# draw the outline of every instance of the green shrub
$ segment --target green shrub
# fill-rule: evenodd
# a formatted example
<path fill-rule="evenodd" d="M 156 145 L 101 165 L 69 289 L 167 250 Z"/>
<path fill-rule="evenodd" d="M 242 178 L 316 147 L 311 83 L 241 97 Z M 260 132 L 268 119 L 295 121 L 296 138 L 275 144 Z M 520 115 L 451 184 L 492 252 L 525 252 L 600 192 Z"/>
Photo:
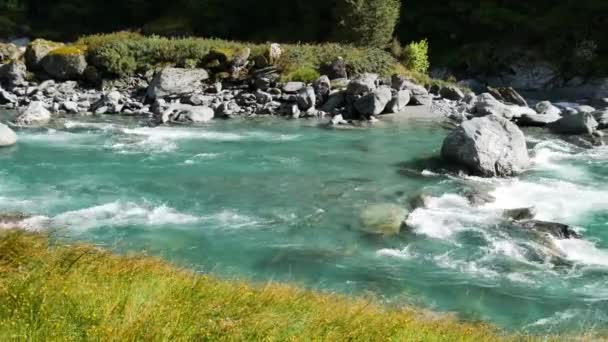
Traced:
<path fill-rule="evenodd" d="M 428 45 L 428 41 L 425 39 L 418 42 L 412 42 L 404 49 L 402 58 L 405 65 L 408 69 L 421 73 L 426 74 L 430 66 L 428 54 L 429 47 Z"/>
<path fill-rule="evenodd" d="M 130 38 L 131 33 L 121 33 L 116 35 L 106 35 L 80 38 L 78 44 L 88 44 L 89 60 L 100 69 L 120 77 L 131 75 L 137 72 L 143 72 L 156 67 L 170 65 L 191 67 L 200 66 L 213 69 L 218 72 L 222 71 L 221 65 L 230 61 L 235 53 L 245 48 L 251 49 L 251 60 L 258 56 L 262 56 L 268 51 L 268 44 L 245 43 L 215 39 L 191 38 L 173 39 L 154 36 L 144 37 L 136 34 Z M 343 57 L 351 74 L 366 72 L 375 72 L 384 75 L 389 75 L 393 70 L 393 66 L 396 61 L 389 53 L 380 49 L 369 47 L 357 47 L 356 46 L 333 44 L 289 44 L 281 45 L 282 53 L 280 58 L 274 63 L 285 76 L 293 73 L 304 66 L 315 71 L 320 70 L 321 66 L 333 62 L 339 57 Z M 307 72 L 309 77 L 312 73 Z"/>
<path fill-rule="evenodd" d="M 307 66 L 303 66 L 292 71 L 284 75 L 282 78 L 283 81 L 297 81 L 306 83 L 310 83 L 316 80 L 321 76 L 319 72 L 315 69 L 311 67 Z"/>
<path fill-rule="evenodd" d="M 335 9 L 335 14 L 338 24 L 335 34 L 336 41 L 352 43 L 363 46 L 371 46 L 384 48 L 392 37 L 396 24 L 398 20 L 401 6 L 401 0 L 338 0 Z"/>

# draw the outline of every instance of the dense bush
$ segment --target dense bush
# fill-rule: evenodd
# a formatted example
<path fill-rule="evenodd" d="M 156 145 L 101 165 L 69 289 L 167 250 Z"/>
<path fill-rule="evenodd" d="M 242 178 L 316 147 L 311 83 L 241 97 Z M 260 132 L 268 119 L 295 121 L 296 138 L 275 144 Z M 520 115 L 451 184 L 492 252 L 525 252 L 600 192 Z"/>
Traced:
<path fill-rule="evenodd" d="M 169 65 L 184 67 L 199 67 L 212 68 L 217 66 L 216 60 L 220 59 L 219 64 L 228 62 L 235 53 L 245 48 L 251 49 L 251 58 L 265 55 L 269 48 L 268 44 L 245 43 L 215 39 L 191 38 L 174 39 L 155 36 L 145 37 L 136 34 L 123 32 L 112 35 L 100 35 L 85 37 L 78 40 L 77 44 L 87 46 L 89 60 L 95 65 L 105 71 L 118 76 L 125 76 L 162 66 Z M 315 76 L 323 65 L 328 64 L 340 57 L 345 59 L 350 72 L 376 72 L 387 75 L 393 71 L 396 61 L 388 52 L 374 48 L 357 48 L 349 45 L 331 44 L 285 44 L 280 47 L 284 51 L 275 64 L 283 74 L 292 79 L 307 79 Z"/>
<path fill-rule="evenodd" d="M 335 9 L 335 15 L 337 22 L 334 38 L 338 41 L 346 42 L 364 46 L 372 46 L 384 48 L 391 39 L 399 16 L 400 6 L 400 0 L 338 0 Z"/>
<path fill-rule="evenodd" d="M 429 50 L 428 42 L 426 39 L 418 42 L 413 42 L 408 45 L 405 49 L 403 49 L 401 58 L 405 66 L 411 70 L 421 73 L 427 73 L 430 66 L 429 58 L 428 54 Z"/>

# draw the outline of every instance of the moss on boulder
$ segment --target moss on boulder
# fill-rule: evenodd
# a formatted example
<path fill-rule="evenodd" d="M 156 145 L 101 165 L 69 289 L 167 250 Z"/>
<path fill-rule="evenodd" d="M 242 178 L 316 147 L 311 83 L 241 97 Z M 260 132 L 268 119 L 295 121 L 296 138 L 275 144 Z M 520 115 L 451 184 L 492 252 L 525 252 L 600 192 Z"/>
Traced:
<path fill-rule="evenodd" d="M 77 46 L 63 46 L 49 52 L 43 59 L 41 62 L 44 71 L 54 78 L 60 80 L 77 79 L 81 78 L 87 67 L 87 64 L 85 56 L 85 50 Z"/>
<path fill-rule="evenodd" d="M 41 61 L 52 51 L 63 46 L 65 44 L 50 41 L 42 39 L 36 39 L 28 44 L 25 54 L 25 59 L 28 70 L 35 70 L 41 68 Z"/>

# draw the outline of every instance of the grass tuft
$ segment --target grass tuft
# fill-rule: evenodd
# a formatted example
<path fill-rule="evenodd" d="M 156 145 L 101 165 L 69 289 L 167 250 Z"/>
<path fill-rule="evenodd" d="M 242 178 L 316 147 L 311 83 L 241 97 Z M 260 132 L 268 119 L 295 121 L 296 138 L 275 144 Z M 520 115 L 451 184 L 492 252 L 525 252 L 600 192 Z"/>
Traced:
<path fill-rule="evenodd" d="M 426 314 L 412 309 L 390 310 L 364 300 L 311 292 L 284 285 L 253 286 L 243 283 L 226 281 L 180 269 L 154 258 L 140 256 L 122 257 L 88 245 L 63 245 L 53 246 L 45 236 L 16 230 L 0 231 L 0 340 L 268 340 L 384 341 L 388 340 L 427 341 L 494 341 L 511 338 L 501 335 L 486 325 L 460 322 L 448 317 Z"/>

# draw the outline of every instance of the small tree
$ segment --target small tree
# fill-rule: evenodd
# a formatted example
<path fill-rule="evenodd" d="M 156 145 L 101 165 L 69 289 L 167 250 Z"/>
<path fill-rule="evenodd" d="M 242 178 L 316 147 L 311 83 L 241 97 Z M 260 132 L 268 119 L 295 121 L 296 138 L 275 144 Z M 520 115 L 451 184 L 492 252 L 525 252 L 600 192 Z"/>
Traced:
<path fill-rule="evenodd" d="M 406 67 L 411 70 L 421 73 L 426 74 L 430 66 L 429 58 L 428 53 L 429 48 L 428 41 L 425 39 L 418 42 L 411 42 L 403 51 L 402 56 L 402 60 Z"/>
<path fill-rule="evenodd" d="M 391 39 L 399 17 L 401 2 L 400 0 L 337 0 L 335 11 L 335 17 L 338 21 L 334 36 L 335 40 L 342 42 L 352 43 L 358 45 L 384 48 Z"/>

